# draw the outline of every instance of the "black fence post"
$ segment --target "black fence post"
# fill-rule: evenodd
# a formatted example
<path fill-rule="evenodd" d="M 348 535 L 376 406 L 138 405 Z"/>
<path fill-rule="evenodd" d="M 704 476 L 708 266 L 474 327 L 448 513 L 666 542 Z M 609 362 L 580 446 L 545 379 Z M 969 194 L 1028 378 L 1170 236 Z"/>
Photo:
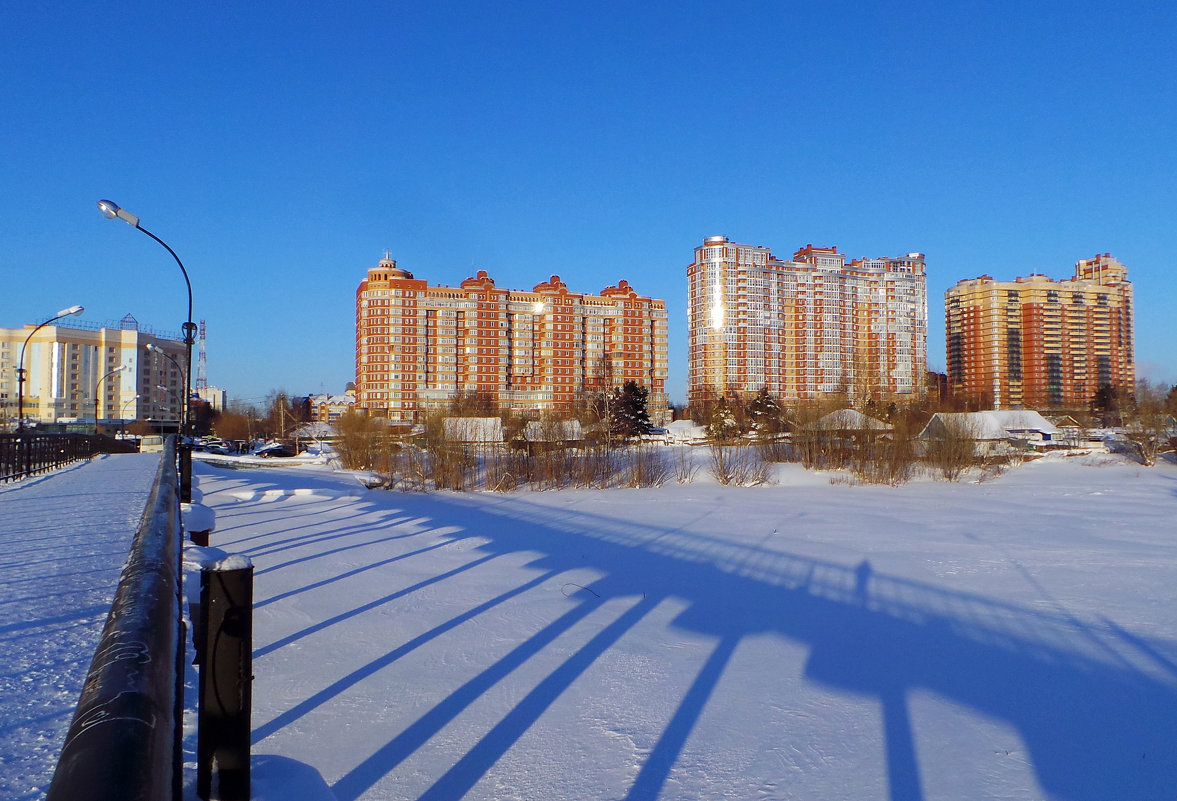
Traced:
<path fill-rule="evenodd" d="M 192 445 L 181 438 L 177 449 L 179 460 L 180 502 L 185 503 L 191 503 L 192 478 Z"/>
<path fill-rule="evenodd" d="M 197 795 L 206 800 L 211 796 L 213 765 L 216 764 L 220 799 L 224 801 L 250 801 L 250 772 L 253 568 L 244 557 L 230 557 L 204 569 L 201 574 L 201 619 L 196 631 L 200 637 L 197 766 Z"/>

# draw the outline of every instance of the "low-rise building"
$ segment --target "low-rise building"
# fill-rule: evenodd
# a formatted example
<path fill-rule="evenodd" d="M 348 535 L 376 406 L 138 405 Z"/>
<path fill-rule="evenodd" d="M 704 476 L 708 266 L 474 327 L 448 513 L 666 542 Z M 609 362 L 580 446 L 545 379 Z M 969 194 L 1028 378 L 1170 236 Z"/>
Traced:
<path fill-rule="evenodd" d="M 1001 410 L 994 411 L 935 413 L 918 436 L 924 440 L 948 436 L 964 438 L 978 443 L 978 450 L 983 453 L 994 453 L 1014 444 L 1038 446 L 1062 440 L 1063 431 L 1036 411 L 1026 410 Z"/>

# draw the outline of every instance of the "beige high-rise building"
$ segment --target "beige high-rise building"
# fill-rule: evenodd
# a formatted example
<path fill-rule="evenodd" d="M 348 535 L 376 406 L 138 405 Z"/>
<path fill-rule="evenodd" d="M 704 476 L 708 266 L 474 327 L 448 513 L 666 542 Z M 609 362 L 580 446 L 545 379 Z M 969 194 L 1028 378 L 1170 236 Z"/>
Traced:
<path fill-rule="evenodd" d="M 1037 273 L 1011 281 L 997 281 L 988 275 L 960 281 L 946 293 L 947 365 L 950 392 L 980 408 L 1076 409 L 1088 407 L 1101 386 L 1131 390 L 1135 381 L 1133 326 L 1133 292 L 1125 266 L 1106 253 L 1077 262 L 1073 278 L 1057 281 Z"/>
<path fill-rule="evenodd" d="M 458 393 L 488 397 L 503 407 L 524 412 L 569 409 L 587 393 L 633 381 L 649 390 L 648 407 L 652 421 L 666 419 L 667 325 L 665 301 L 638 294 L 624 279 L 594 295 L 572 292 L 557 275 L 527 291 L 502 289 L 482 270 L 456 287 L 432 286 L 401 268 L 387 255 L 363 279 L 356 292 L 356 406 L 398 421 L 419 422 L 427 410 L 445 407 Z"/>
<path fill-rule="evenodd" d="M 798 250 L 789 261 L 775 258 L 769 248 L 736 243 L 723 236 L 711 236 L 694 250 L 694 260 L 688 268 L 689 398 L 691 404 L 734 393 L 746 397 L 764 388 L 780 399 L 792 401 L 842 394 L 853 402 L 911 400 L 922 396 L 926 367 L 926 279 L 923 253 L 912 253 L 899 257 L 847 261 L 836 249 L 807 246 Z"/>
<path fill-rule="evenodd" d="M 25 382 L 22 400 L 26 422 L 93 422 L 97 420 L 108 426 L 135 420 L 150 420 L 162 430 L 177 429 L 185 386 L 183 371 L 186 353 L 180 334 L 170 335 L 141 328 L 134 318 L 127 314 L 117 328 L 100 326 L 80 321 L 60 321 L 37 330 L 24 349 Z M 36 325 L 29 324 L 21 328 L 0 328 L 0 418 L 13 428 L 18 417 L 18 369 L 22 347 Z M 146 350 L 148 343 L 159 350 Z"/>

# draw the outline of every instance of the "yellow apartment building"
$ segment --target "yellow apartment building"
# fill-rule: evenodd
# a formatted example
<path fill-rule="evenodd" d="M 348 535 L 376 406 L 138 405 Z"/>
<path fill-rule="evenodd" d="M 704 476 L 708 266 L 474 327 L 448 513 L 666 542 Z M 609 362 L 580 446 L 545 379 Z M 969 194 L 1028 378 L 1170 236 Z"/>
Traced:
<path fill-rule="evenodd" d="M 114 328 L 81 321 L 62 321 L 43 327 L 28 339 L 36 324 L 27 324 L 21 328 L 0 328 L 0 418 L 10 430 L 16 427 L 19 403 L 18 369 L 23 346 L 25 377 L 23 405 L 26 424 L 60 422 L 101 423 L 108 426 L 124 424 L 136 420 L 149 420 L 163 431 L 177 429 L 184 392 L 185 347 L 180 334 L 159 333 L 143 327 L 129 314 Z M 148 343 L 158 350 L 147 350 Z"/>
<path fill-rule="evenodd" d="M 1101 386 L 1132 390 L 1135 380 L 1133 325 L 1133 291 L 1125 266 L 1107 253 L 1076 262 L 1074 277 L 1058 281 L 1037 273 L 1010 281 L 997 281 L 988 275 L 960 281 L 946 292 L 947 366 L 950 392 L 982 408 L 1076 409 L 1088 407 Z"/>

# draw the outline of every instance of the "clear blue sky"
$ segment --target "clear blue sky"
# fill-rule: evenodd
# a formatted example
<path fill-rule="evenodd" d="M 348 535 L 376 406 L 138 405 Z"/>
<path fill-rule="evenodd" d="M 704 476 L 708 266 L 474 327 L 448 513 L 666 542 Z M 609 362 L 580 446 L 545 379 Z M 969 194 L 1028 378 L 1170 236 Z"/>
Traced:
<path fill-rule="evenodd" d="M 109 197 L 176 249 L 193 279 L 196 319 L 207 320 L 208 380 L 240 398 L 259 399 L 270 389 L 340 392 L 354 374 L 354 290 L 385 249 L 420 278 L 451 285 L 484 268 L 504 287 L 527 288 L 556 273 L 577 291 L 595 292 L 625 277 L 641 292 L 668 299 L 671 398 L 686 396 L 685 269 L 703 236 L 722 234 L 788 255 L 801 244 L 835 245 L 853 258 L 925 251 L 929 270 L 929 366 L 944 368 L 943 292 L 957 280 L 987 273 L 1004 280 L 1033 271 L 1069 278 L 1076 260 L 1108 251 L 1125 263 L 1137 289 L 1137 372 L 1156 381 L 1177 382 L 1173 262 L 1177 254 L 1177 4 L 1056 2 L 468 3 L 86 3 L 8 3 L 0 13 L 0 150 L 5 209 L 0 218 L 0 325 L 17 326 L 78 302 L 95 323 L 133 314 L 146 326 L 177 330 L 187 311 L 182 276 L 163 248 L 124 224 L 101 218 L 94 202 Z"/>

